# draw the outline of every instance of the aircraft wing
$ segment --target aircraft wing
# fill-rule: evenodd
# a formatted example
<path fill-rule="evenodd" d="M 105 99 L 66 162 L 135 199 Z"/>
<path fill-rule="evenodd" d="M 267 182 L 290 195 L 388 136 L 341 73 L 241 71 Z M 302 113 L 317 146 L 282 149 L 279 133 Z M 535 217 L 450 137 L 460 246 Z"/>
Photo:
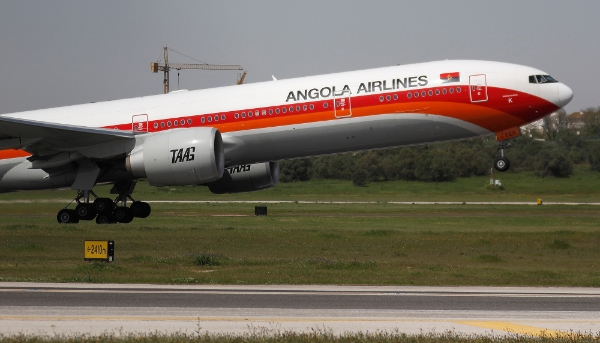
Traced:
<path fill-rule="evenodd" d="M 44 154 L 49 154 L 60 151 L 81 151 L 96 146 L 100 146 L 108 144 L 112 145 L 122 143 L 130 144 L 135 141 L 133 133 L 109 129 L 85 127 L 36 121 L 25 119 L 4 116 L 0 116 L 0 149 L 12 148 L 25 150 L 33 154 L 39 153 Z"/>

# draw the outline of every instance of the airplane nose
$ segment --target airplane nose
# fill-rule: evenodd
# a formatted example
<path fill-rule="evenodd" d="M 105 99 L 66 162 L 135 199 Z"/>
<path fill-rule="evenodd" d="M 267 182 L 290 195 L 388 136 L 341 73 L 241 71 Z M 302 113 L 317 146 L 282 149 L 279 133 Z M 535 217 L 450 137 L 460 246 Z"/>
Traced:
<path fill-rule="evenodd" d="M 567 105 L 572 99 L 574 95 L 574 94 L 571 88 L 566 85 L 562 83 L 558 83 L 558 88 L 559 102 L 558 104 L 561 108 Z"/>

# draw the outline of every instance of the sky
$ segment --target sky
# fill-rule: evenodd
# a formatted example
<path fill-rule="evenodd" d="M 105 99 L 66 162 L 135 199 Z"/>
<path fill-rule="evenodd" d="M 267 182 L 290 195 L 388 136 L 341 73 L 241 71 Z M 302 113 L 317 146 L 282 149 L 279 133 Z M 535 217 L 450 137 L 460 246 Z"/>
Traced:
<path fill-rule="evenodd" d="M 600 0 L 560 1 L 556 0 L 504 1 L 351 1 L 210 1 L 188 0 L 152 1 L 54 1 L 0 0 L 0 114 L 163 93 L 162 75 L 150 72 L 150 63 L 161 60 L 164 45 L 204 63 L 241 64 L 248 73 L 244 83 L 269 81 L 272 75 L 280 79 L 446 59 L 477 59 L 516 63 L 541 69 L 572 88 L 576 96 L 566 108 L 568 113 L 590 107 L 600 106 L 600 88 L 593 80 L 600 80 L 600 35 L 597 17 L 600 12 Z M 178 87 L 191 90 L 229 85 L 236 83 L 237 71 L 181 70 Z M 185 56 L 170 51 L 169 60 L 173 63 L 199 63 Z M 171 73 L 171 90 L 177 89 L 177 71 Z"/>

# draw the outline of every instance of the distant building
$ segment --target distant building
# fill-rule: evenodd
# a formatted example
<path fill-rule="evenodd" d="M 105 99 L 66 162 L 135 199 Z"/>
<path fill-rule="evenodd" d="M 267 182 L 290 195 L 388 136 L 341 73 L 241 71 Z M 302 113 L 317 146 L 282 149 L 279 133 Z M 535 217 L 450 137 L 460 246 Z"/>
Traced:
<path fill-rule="evenodd" d="M 585 113 L 581 112 L 574 112 L 569 115 L 568 115 L 566 119 L 567 123 L 567 128 L 572 129 L 582 129 L 585 125 Z"/>

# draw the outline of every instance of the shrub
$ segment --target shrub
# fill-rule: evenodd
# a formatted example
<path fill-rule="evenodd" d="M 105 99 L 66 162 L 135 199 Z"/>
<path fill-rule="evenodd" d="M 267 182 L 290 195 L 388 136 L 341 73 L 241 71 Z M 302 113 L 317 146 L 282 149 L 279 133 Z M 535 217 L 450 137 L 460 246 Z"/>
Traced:
<path fill-rule="evenodd" d="M 367 184 L 368 180 L 368 173 L 366 170 L 362 169 L 356 169 L 353 174 L 352 177 L 352 181 L 355 186 L 364 186 Z"/>
<path fill-rule="evenodd" d="M 311 159 L 300 159 L 281 161 L 280 164 L 280 182 L 287 182 L 306 181 L 310 180 L 312 172 L 311 168 L 312 164 Z"/>
<path fill-rule="evenodd" d="M 540 151 L 536 156 L 535 171 L 538 176 L 544 177 L 548 176 L 563 177 L 569 177 L 573 172 L 573 165 L 566 153 L 564 149 L 556 148 L 548 148 Z"/>

